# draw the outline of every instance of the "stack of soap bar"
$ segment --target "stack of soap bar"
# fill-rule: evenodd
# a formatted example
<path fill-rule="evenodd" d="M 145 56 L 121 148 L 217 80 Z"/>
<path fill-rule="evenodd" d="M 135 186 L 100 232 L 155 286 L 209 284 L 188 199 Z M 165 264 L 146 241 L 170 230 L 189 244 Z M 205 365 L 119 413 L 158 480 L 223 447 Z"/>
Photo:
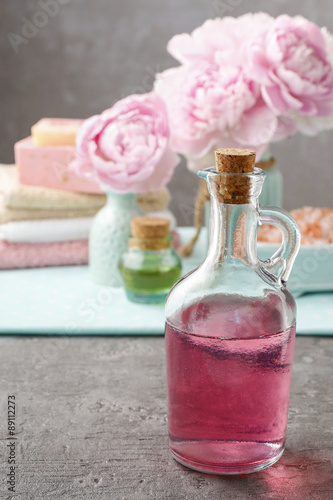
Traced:
<path fill-rule="evenodd" d="M 36 146 L 52 146 L 50 145 L 59 146 L 75 146 L 76 135 L 84 120 L 53 118 L 43 118 L 33 126 L 32 125 L 31 131 L 33 142 Z"/>
<path fill-rule="evenodd" d="M 19 179 L 21 184 L 33 186 L 38 186 L 67 191 L 97 194 L 102 192 L 98 184 L 94 181 L 82 178 L 76 175 L 73 171 L 69 169 L 69 165 L 75 157 L 75 140 L 76 134 L 83 120 L 59 119 L 44 118 L 32 127 L 32 136 L 15 143 L 15 159 L 19 172 Z"/>

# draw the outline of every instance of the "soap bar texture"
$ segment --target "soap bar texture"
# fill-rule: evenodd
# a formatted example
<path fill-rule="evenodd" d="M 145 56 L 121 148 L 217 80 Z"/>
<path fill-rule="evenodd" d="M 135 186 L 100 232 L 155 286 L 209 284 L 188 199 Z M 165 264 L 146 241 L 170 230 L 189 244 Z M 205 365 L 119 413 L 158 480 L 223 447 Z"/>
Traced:
<path fill-rule="evenodd" d="M 69 169 L 69 164 L 75 157 L 75 146 L 35 146 L 32 137 L 29 137 L 20 141 L 15 144 L 15 158 L 16 164 L 19 170 L 19 179 L 21 184 L 33 186 L 38 186 L 69 191 L 96 194 L 101 194 L 102 192 L 99 186 L 95 181 L 82 178 Z"/>
<path fill-rule="evenodd" d="M 64 145 L 75 146 L 76 135 L 84 120 L 73 119 L 51 118 L 44 118 L 31 127 L 32 136 L 34 145 L 38 146 L 49 145 L 55 145 L 64 146 Z"/>

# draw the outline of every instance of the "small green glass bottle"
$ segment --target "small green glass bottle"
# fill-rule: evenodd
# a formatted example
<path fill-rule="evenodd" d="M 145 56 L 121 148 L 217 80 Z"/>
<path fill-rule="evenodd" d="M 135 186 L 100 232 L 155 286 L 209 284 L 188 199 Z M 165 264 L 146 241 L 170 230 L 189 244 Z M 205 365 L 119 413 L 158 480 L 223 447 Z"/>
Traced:
<path fill-rule="evenodd" d="M 127 297 L 131 302 L 146 303 L 160 303 L 164 302 L 171 288 L 179 279 L 181 275 L 181 259 L 171 246 L 172 238 L 169 234 L 169 229 L 170 221 L 166 219 L 149 217 L 137 217 L 131 220 L 132 237 L 129 240 L 129 246 L 127 251 L 121 258 L 119 264 L 119 268 L 125 289 Z"/>

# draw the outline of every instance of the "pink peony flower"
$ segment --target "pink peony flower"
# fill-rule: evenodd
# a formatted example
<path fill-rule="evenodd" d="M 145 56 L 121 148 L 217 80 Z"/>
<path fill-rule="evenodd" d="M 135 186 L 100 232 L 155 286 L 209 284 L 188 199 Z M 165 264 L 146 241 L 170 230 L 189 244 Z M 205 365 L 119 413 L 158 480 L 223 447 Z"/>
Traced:
<path fill-rule="evenodd" d="M 295 119 L 299 131 L 306 135 L 313 136 L 317 135 L 324 130 L 328 130 L 333 128 L 333 113 L 327 116 L 317 116 L 301 115 L 300 113 L 296 113 Z M 327 53 L 330 65 L 333 67 L 333 36 L 328 32 L 327 28 L 322 28 L 321 31 L 325 39 L 326 43 Z"/>
<path fill-rule="evenodd" d="M 297 114 L 319 117 L 332 114 L 333 86 L 333 69 L 328 57 L 326 40 L 322 31 L 313 23 L 299 16 L 292 18 L 286 15 L 282 15 L 276 19 L 266 32 L 261 33 L 247 45 L 247 55 L 245 69 L 247 75 L 261 86 L 261 91 L 264 101 L 276 114 L 285 115 L 290 112 Z"/>
<path fill-rule="evenodd" d="M 184 33 L 173 37 L 169 42 L 167 48 L 169 53 L 182 64 L 195 64 L 204 61 L 211 63 L 222 64 L 237 65 L 241 66 L 243 61 L 243 47 L 250 42 L 252 38 L 265 31 L 273 24 L 274 18 L 265 13 L 249 13 L 237 18 L 230 17 L 211 19 L 207 20 L 203 25 L 196 29 L 190 34 Z"/>
<path fill-rule="evenodd" d="M 202 62 L 194 65 L 188 64 L 168 70 L 158 76 L 156 82 L 155 89 L 165 100 L 168 110 L 171 134 L 170 145 L 174 150 L 185 155 L 188 160 L 188 165 L 191 170 L 197 171 L 202 164 L 199 160 L 210 154 L 215 147 L 246 147 L 256 150 L 259 158 L 276 136 L 285 137 L 295 132 L 295 126 L 294 121 L 290 120 L 281 121 L 270 108 L 266 106 L 260 95 L 259 86 L 247 79 L 241 69 L 236 66 L 222 66 Z"/>
<path fill-rule="evenodd" d="M 117 193 L 157 191 L 169 182 L 175 168 L 179 161 L 179 156 L 169 148 L 169 127 L 166 107 L 162 99 L 154 92 L 143 95 L 133 95 L 121 100 L 100 115 L 93 116 L 84 122 L 77 136 L 77 156 L 71 166 L 79 175 L 95 179 L 108 189 Z"/>
<path fill-rule="evenodd" d="M 168 109 L 171 133 L 170 145 L 175 150 L 186 155 L 190 169 L 195 171 L 204 163 L 209 161 L 214 147 L 238 147 L 255 149 L 259 158 L 272 142 L 279 141 L 300 131 L 309 135 L 318 134 L 321 130 L 333 127 L 333 37 L 324 29 L 320 29 L 314 24 L 301 17 L 280 16 L 277 20 L 264 13 L 256 13 L 234 18 L 230 17 L 209 20 L 190 34 L 183 34 L 173 37 L 168 44 L 168 51 L 181 63 L 180 67 L 171 69 L 158 76 L 155 89 L 164 98 Z"/>
<path fill-rule="evenodd" d="M 255 104 L 259 90 L 244 79 L 236 67 L 221 68 L 216 65 L 210 65 L 205 63 L 194 65 L 182 66 L 168 70 L 161 74 L 157 78 L 155 89 L 164 99 L 168 109 L 171 133 L 170 144 L 173 149 L 186 155 L 199 157 L 204 155 L 219 142 L 221 136 L 228 136 L 230 130 L 238 123 L 244 112 Z"/>

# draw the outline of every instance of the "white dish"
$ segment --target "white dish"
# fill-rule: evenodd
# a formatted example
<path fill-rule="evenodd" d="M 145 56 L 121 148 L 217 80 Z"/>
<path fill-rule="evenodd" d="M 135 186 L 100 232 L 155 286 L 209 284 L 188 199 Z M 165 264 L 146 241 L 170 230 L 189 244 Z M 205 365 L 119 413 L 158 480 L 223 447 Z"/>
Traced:
<path fill-rule="evenodd" d="M 287 286 L 293 293 L 298 295 L 309 292 L 318 292 L 333 291 L 333 244 L 325 245 L 311 245 L 301 246 L 299 253 L 297 257 Z M 202 228 L 199 239 L 190 258 L 183 261 L 186 263 L 186 271 L 194 268 L 202 262 L 206 255 L 207 251 L 207 228 Z M 269 259 L 279 247 L 279 244 L 271 243 L 258 242 L 257 248 L 259 259 L 264 260 Z M 188 242 L 194 233 L 194 227 L 180 228 L 183 242 Z"/>
<path fill-rule="evenodd" d="M 299 294 L 307 292 L 333 291 L 333 244 L 325 245 L 309 245 L 301 246 L 288 282 L 288 288 L 293 292 Z M 271 257 L 280 245 L 273 243 L 268 243 L 258 242 L 258 255 L 261 260 L 265 260 Z"/>

